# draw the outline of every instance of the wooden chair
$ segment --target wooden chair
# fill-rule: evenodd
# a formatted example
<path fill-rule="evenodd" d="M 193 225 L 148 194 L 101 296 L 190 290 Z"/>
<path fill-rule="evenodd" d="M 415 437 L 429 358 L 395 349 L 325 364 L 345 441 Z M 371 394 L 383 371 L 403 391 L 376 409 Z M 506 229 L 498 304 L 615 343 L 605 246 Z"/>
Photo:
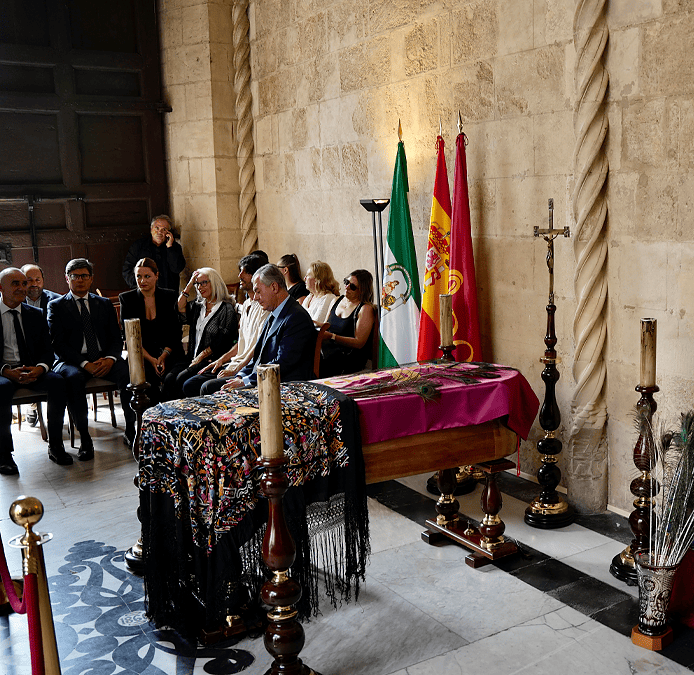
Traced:
<path fill-rule="evenodd" d="M 314 376 L 317 380 L 319 378 L 321 350 L 322 343 L 325 339 L 326 333 L 329 327 L 329 323 L 323 323 L 317 333 L 316 345 L 314 353 L 314 361 L 313 370 Z"/>
<path fill-rule="evenodd" d="M 99 378 L 90 378 L 85 385 L 85 394 L 92 396 L 93 419 L 97 422 L 97 395 L 101 393 L 107 396 L 111 415 L 111 422 L 113 427 L 117 428 L 114 403 L 114 392 L 118 391 L 117 385 L 111 381 Z M 75 448 L 75 435 L 74 422 L 71 415 L 69 415 L 70 441 L 71 447 Z"/>
<path fill-rule="evenodd" d="M 35 403 L 37 407 L 37 414 L 40 427 L 42 441 L 47 442 L 48 438 L 42 410 L 42 403 L 47 401 L 47 391 L 38 389 L 18 388 L 13 395 L 12 404 L 16 406 L 18 417 L 18 428 L 21 432 L 21 424 L 22 420 L 21 405 L 27 405 Z"/>

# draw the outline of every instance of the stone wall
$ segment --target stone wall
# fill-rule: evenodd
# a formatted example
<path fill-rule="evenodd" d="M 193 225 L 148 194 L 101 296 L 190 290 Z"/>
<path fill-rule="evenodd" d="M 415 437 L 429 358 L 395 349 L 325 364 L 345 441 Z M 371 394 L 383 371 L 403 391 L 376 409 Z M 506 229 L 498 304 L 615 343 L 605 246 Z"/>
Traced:
<path fill-rule="evenodd" d="M 231 0 L 160 0 L 158 10 L 161 44 L 164 98 L 173 110 L 166 117 L 167 166 L 171 195 L 172 215 L 182 235 L 181 241 L 190 271 L 202 266 L 211 266 L 219 270 L 228 284 L 237 280 L 237 261 L 241 254 L 238 196 L 239 192 L 235 134 L 235 111 L 231 62 Z"/>

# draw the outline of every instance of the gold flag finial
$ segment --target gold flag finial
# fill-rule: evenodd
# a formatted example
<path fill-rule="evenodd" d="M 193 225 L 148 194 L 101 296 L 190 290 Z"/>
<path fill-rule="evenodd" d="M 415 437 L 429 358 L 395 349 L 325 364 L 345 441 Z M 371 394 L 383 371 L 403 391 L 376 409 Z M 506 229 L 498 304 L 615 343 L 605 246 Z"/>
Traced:
<path fill-rule="evenodd" d="M 460 110 L 458 112 L 458 120 L 457 124 L 458 132 L 462 134 L 463 126 L 462 118 Z"/>
<path fill-rule="evenodd" d="M 439 136 L 442 136 L 442 127 L 441 116 L 439 116 Z"/>
<path fill-rule="evenodd" d="M 399 141 L 402 142 L 402 128 L 400 119 L 399 118 L 398 125 L 398 133 Z"/>

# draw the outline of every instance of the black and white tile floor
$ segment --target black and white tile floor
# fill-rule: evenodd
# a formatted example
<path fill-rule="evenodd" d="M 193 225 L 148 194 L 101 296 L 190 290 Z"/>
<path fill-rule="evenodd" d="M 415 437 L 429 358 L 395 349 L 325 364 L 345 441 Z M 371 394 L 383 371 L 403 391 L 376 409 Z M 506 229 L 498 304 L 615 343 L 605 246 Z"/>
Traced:
<path fill-rule="evenodd" d="M 633 646 L 629 637 L 637 612 L 637 592 L 609 576 L 609 563 L 631 537 L 624 519 L 610 515 L 585 519 L 562 530 L 537 531 L 522 523 L 529 484 L 507 475 L 503 476 L 505 533 L 520 542 L 526 555 L 475 570 L 464 564 L 465 550 L 453 545 L 427 546 L 420 538 L 423 522 L 433 514 L 433 498 L 426 493 L 424 476 L 369 487 L 373 552 L 360 602 L 330 610 L 307 624 L 303 661 L 326 675 L 455 675 L 482 670 L 488 675 L 571 673 L 575 675 L 679 675 L 694 671 L 694 631 L 677 626 L 675 642 L 660 654 Z M 110 427 L 105 408 L 92 428 L 96 449 L 95 461 L 61 468 L 49 461 L 37 428 L 13 429 L 20 477 L 0 477 L 0 529 L 12 575 L 20 576 L 21 555 L 6 543 L 21 531 L 7 517 L 9 504 L 22 493 L 40 498 L 46 512 L 37 529 L 55 535 L 44 549 L 63 675 L 116 675 L 123 673 L 194 675 L 205 673 L 264 673 L 271 661 L 260 639 L 247 638 L 206 648 L 188 644 L 169 631 L 158 631 L 145 620 L 143 582 L 126 570 L 122 553 L 137 540 L 137 496 L 132 480 L 136 466 L 120 439 L 123 430 Z M 31 672 L 25 616 L 0 617 L 0 675 L 27 675 Z M 479 492 L 460 498 L 462 512 L 479 518 Z"/>

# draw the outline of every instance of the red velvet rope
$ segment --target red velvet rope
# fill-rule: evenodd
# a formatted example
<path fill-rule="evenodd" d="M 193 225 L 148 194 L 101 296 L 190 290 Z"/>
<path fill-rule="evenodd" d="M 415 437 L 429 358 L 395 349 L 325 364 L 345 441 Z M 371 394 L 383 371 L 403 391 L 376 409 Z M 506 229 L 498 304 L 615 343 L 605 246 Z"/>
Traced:
<path fill-rule="evenodd" d="M 26 605 L 26 595 L 25 593 L 21 602 L 18 598 L 8 569 L 1 537 L 0 538 L 0 576 L 8 598 L 13 611 L 19 614 L 23 614 L 27 612 Z"/>
<path fill-rule="evenodd" d="M 44 675 L 45 671 L 40 614 L 39 607 L 38 581 L 36 574 L 29 574 L 24 576 L 24 599 L 26 603 L 32 670 L 32 675 Z"/>

